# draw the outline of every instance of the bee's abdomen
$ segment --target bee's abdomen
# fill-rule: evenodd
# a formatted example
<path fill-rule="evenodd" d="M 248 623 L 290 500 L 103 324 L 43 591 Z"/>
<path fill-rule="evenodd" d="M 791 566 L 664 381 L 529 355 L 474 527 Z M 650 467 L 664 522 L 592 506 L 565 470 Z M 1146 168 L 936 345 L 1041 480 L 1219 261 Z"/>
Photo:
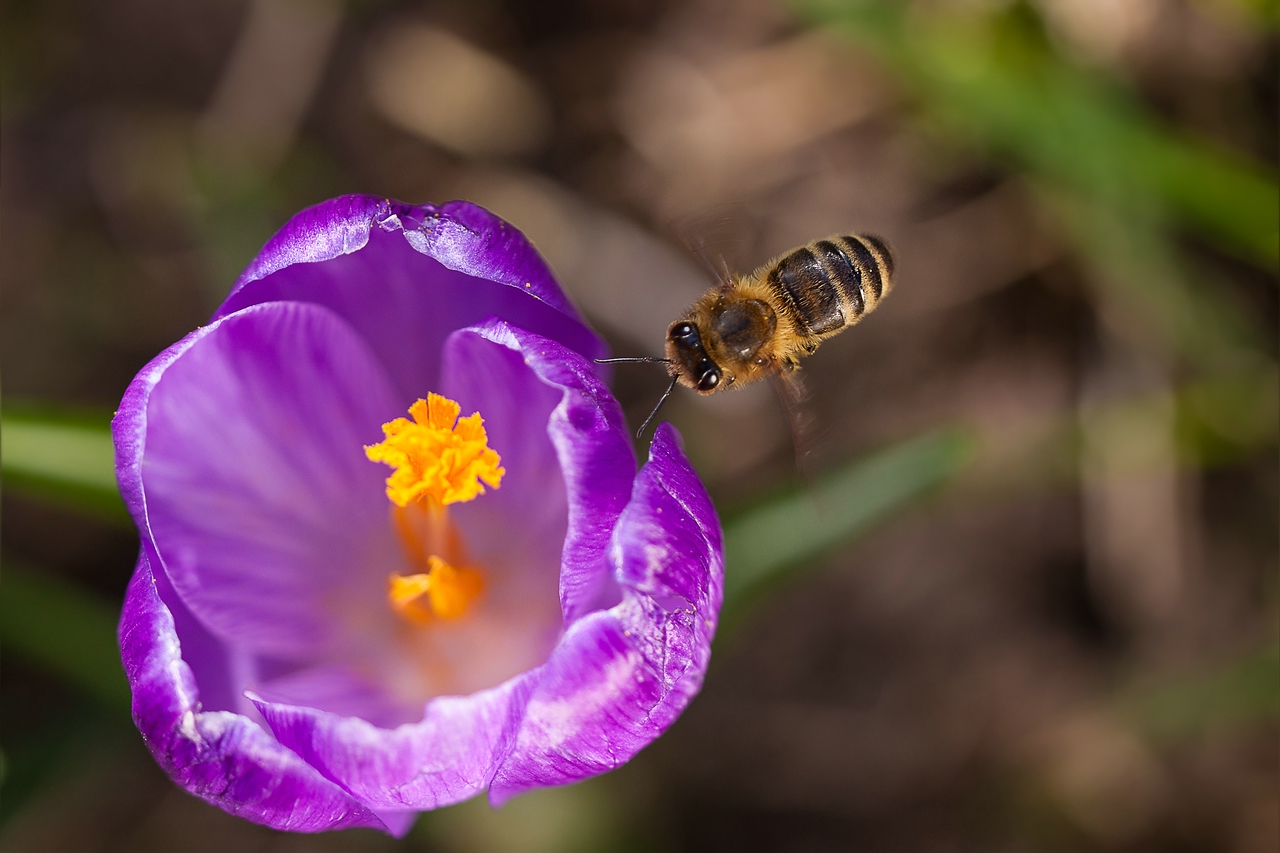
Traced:
<path fill-rule="evenodd" d="M 819 335 L 839 330 L 847 323 L 840 293 L 827 270 L 814 253 L 806 246 L 786 254 L 769 272 L 768 283 L 776 298 L 790 308 L 802 334 Z"/>
<path fill-rule="evenodd" d="M 864 314 L 874 310 L 879 301 L 890 288 L 893 265 L 892 256 L 887 247 L 879 238 L 866 235 L 848 235 L 819 241 L 813 245 L 820 253 L 834 280 L 838 282 L 851 311 L 848 317 L 848 323 L 856 322 Z"/>
<path fill-rule="evenodd" d="M 775 296 L 790 308 L 801 334 L 820 336 L 834 333 L 856 322 L 875 307 L 890 287 L 893 262 L 890 252 L 880 239 L 869 236 L 835 236 L 789 252 L 769 272 L 767 281 Z"/>

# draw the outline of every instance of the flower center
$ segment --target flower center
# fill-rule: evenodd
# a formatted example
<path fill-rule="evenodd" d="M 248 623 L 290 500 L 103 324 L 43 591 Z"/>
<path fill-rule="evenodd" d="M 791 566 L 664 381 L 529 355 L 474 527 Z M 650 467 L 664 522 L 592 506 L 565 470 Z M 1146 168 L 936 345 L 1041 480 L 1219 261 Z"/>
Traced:
<path fill-rule="evenodd" d="M 405 576 L 392 573 L 388 580 L 388 602 L 392 609 L 408 621 L 423 624 L 435 619 L 452 619 L 465 615 L 484 590 L 485 580 L 478 568 L 469 565 L 460 533 L 449 517 L 446 505 L 472 500 L 485 492 L 484 484 L 497 489 L 504 473 L 498 454 L 487 445 L 487 435 L 479 412 L 459 420 L 460 404 L 434 393 L 414 403 L 408 410 L 413 419 L 399 418 L 383 425 L 384 441 L 364 448 L 370 461 L 386 463 L 395 469 L 386 482 L 386 494 L 392 503 L 394 524 L 409 559 L 421 572 Z"/>

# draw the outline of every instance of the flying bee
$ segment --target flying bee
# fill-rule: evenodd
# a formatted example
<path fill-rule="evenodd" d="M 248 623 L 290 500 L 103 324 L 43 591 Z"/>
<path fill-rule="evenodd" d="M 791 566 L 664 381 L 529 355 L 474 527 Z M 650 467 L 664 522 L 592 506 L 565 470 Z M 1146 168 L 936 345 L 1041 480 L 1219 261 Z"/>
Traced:
<path fill-rule="evenodd" d="M 731 276 L 702 296 L 682 317 L 671 324 L 666 335 L 665 358 L 626 358 L 602 360 L 606 362 L 665 362 L 672 381 L 640 430 L 642 434 L 678 383 L 705 396 L 766 377 L 788 378 L 799 366 L 799 359 L 815 352 L 822 341 L 853 325 L 874 310 L 891 289 L 894 260 L 884 241 L 871 235 L 838 235 L 815 241 L 778 256 L 746 276 Z"/>

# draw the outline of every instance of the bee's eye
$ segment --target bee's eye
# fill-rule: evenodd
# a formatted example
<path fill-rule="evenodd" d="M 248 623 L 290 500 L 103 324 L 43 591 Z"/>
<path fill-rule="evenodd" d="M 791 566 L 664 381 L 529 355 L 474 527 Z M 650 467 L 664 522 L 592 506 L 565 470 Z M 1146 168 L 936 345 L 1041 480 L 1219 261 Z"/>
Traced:
<path fill-rule="evenodd" d="M 698 382 L 698 389 L 702 391 L 710 391 L 717 387 L 721 378 L 721 374 L 716 369 L 711 369 L 702 373 Z"/>
<path fill-rule="evenodd" d="M 691 323 L 683 322 L 672 327 L 668 336 L 673 340 L 696 341 L 699 337 L 695 328 Z"/>

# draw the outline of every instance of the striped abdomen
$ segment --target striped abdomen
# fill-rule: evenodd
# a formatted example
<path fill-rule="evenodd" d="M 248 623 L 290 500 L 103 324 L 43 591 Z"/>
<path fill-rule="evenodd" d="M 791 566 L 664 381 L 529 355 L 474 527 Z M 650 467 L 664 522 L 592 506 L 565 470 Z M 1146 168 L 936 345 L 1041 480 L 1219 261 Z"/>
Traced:
<path fill-rule="evenodd" d="M 893 259 L 887 246 L 878 238 L 868 235 L 832 236 L 809 244 L 785 255 L 768 270 L 766 283 L 777 300 L 789 310 L 799 335 L 821 337 L 831 335 L 856 322 L 875 308 L 892 286 Z"/>

